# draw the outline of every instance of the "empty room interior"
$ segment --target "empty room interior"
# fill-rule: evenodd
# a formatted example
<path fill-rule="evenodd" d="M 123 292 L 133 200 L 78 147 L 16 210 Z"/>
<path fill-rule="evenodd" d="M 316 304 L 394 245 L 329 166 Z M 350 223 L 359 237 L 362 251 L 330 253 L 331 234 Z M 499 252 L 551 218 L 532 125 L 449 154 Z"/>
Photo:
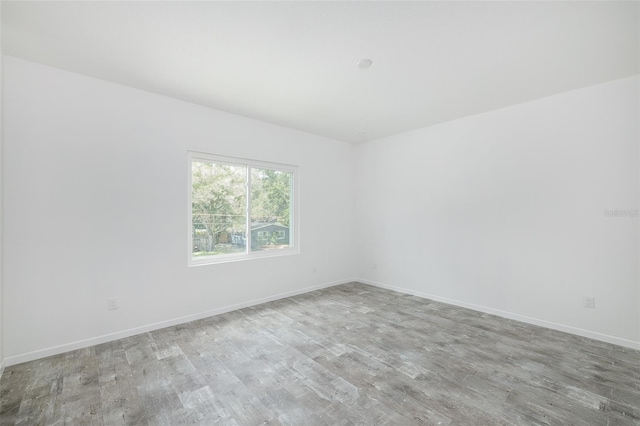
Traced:
<path fill-rule="evenodd" d="M 640 2 L 631 1 L 413 2 L 19 1 L 0 1 L 1 47 L 0 424 L 5 425 L 534 425 L 640 425 Z"/>

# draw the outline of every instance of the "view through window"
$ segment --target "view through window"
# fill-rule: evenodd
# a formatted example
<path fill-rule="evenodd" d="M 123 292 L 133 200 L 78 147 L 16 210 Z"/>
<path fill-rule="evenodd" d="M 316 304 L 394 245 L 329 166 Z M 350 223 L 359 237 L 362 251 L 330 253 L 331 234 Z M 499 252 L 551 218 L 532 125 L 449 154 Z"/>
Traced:
<path fill-rule="evenodd" d="M 190 159 L 190 179 L 191 195 L 190 199 L 191 255 L 192 263 L 207 263 L 227 260 L 240 257 L 259 257 L 290 252 L 294 245 L 294 199 L 295 167 L 215 156 L 191 154 Z"/>

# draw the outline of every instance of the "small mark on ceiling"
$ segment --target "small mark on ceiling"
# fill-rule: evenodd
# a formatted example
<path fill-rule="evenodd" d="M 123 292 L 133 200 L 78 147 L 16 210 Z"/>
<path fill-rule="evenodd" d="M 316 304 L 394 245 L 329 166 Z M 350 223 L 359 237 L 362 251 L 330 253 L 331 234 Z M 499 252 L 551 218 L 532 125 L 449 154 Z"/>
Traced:
<path fill-rule="evenodd" d="M 359 60 L 357 64 L 359 68 L 365 69 L 370 67 L 372 64 L 372 60 L 370 59 L 365 59 L 367 58 Z"/>

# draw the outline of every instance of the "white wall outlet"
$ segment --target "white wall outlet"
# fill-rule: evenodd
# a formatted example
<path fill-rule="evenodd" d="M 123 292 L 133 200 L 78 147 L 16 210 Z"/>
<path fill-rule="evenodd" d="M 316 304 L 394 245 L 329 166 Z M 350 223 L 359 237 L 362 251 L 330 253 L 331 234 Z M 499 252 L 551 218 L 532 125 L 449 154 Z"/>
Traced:
<path fill-rule="evenodd" d="M 315 273 L 317 273 L 317 267 L 315 266 L 312 267 L 312 272 Z"/>
<path fill-rule="evenodd" d="M 107 309 L 110 310 L 115 310 L 119 309 L 120 305 L 119 304 L 119 298 L 115 297 L 117 298 L 111 298 L 107 300 Z"/>
<path fill-rule="evenodd" d="M 595 297 L 593 296 L 584 296 L 583 301 L 583 306 L 587 308 L 591 308 L 594 309 L 595 307 Z"/>
<path fill-rule="evenodd" d="M 373 270 L 377 270 L 378 269 L 378 265 L 377 262 L 373 264 Z"/>

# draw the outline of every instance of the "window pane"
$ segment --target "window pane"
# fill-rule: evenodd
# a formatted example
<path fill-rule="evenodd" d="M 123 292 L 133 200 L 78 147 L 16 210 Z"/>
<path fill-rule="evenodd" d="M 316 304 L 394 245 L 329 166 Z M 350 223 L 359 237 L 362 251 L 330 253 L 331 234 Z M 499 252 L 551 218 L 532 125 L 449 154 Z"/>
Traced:
<path fill-rule="evenodd" d="M 243 166 L 227 165 L 195 160 L 192 163 L 192 231 L 193 235 L 192 256 L 197 257 L 246 252 L 246 186 L 247 168 Z"/>
<path fill-rule="evenodd" d="M 293 173 L 289 172 L 256 168 L 251 168 L 251 225 L 252 251 L 273 250 L 285 248 L 291 246 L 292 236 L 290 231 L 292 207 Z"/>

